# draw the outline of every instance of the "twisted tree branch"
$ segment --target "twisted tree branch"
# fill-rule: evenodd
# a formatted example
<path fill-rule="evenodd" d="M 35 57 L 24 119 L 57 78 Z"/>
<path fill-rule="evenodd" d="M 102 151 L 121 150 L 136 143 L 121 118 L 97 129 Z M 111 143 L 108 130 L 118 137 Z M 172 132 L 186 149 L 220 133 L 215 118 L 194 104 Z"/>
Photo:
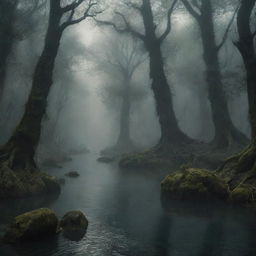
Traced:
<path fill-rule="evenodd" d="M 177 5 L 178 0 L 174 0 L 171 6 L 168 11 L 167 16 L 167 24 L 166 29 L 162 35 L 160 36 L 159 41 L 162 42 L 168 35 L 171 31 L 172 27 L 171 21 L 171 17 L 173 13 L 176 3 Z"/>

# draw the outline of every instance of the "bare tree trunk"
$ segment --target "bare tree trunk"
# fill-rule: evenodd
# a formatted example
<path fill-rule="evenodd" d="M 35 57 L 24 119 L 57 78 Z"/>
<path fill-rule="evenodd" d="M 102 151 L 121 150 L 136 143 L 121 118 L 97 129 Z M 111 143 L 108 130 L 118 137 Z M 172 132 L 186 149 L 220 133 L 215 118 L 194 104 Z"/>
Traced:
<path fill-rule="evenodd" d="M 238 18 L 237 22 L 238 24 L 239 40 L 236 45 L 243 59 L 247 75 L 247 89 L 249 105 L 249 113 L 252 135 L 254 141 L 256 138 L 256 55 L 254 45 L 254 36 L 251 31 L 250 26 L 250 19 L 251 11 L 255 4 L 256 0 L 249 0 L 247 1 L 243 1 L 240 9 L 238 13 Z"/>
<path fill-rule="evenodd" d="M 154 96 L 156 103 L 156 109 L 159 120 L 161 131 L 161 138 L 159 144 L 160 147 L 166 145 L 168 146 L 173 144 L 182 143 L 187 143 L 192 141 L 188 136 L 183 133 L 180 129 L 174 112 L 171 91 L 164 70 L 164 64 L 161 49 L 161 41 L 157 37 L 155 33 L 155 29 L 154 18 L 152 12 L 152 8 L 149 0 L 143 0 L 142 13 L 143 20 L 146 34 L 145 39 L 145 45 L 149 53 L 150 65 L 150 76 L 152 80 L 152 88 Z"/>
<path fill-rule="evenodd" d="M 213 18 L 213 13 L 211 0 L 207 0 L 202 2 L 202 19 L 200 25 L 201 34 L 202 38 L 204 54 L 204 59 L 206 66 L 206 79 L 208 86 L 208 96 L 211 104 L 213 121 L 215 128 L 215 133 L 214 144 L 218 147 L 222 148 L 227 147 L 234 141 L 243 144 L 247 142 L 246 136 L 241 133 L 234 125 L 231 119 L 228 107 L 227 100 L 226 96 L 223 89 L 222 78 L 219 62 L 218 53 L 214 29 Z"/>
<path fill-rule="evenodd" d="M 35 169 L 36 167 L 34 160 L 35 151 L 39 141 L 41 132 L 41 123 L 47 107 L 47 99 L 52 82 L 52 76 L 54 67 L 55 59 L 57 55 L 62 32 L 59 28 L 59 25 L 61 17 L 61 13 L 58 7 L 58 0 L 56 3 L 52 3 L 52 7 L 50 13 L 49 25 L 45 41 L 45 46 L 36 67 L 34 74 L 31 93 L 25 108 L 25 112 L 21 121 L 10 139 L 2 149 L 2 162 L 7 161 L 9 167 L 14 170 L 21 169 Z"/>
<path fill-rule="evenodd" d="M 11 53 L 13 46 L 14 40 L 14 36 L 13 25 L 16 8 L 17 3 L 14 1 L 3 0 L 0 4 L 0 99 L 2 98 L 6 76 L 7 68 L 7 64 L 8 58 Z"/>
<path fill-rule="evenodd" d="M 214 124 L 215 130 L 215 137 L 213 141 L 214 146 L 218 148 L 225 148 L 234 142 L 245 145 L 248 141 L 245 135 L 236 128 L 232 122 L 228 107 L 227 98 L 224 91 L 222 81 L 222 76 L 220 67 L 218 54 L 220 49 L 216 43 L 213 13 L 212 0 L 207 0 L 201 1 L 202 3 L 200 7 L 200 13 L 197 13 L 196 8 L 194 10 L 192 5 L 186 0 L 182 0 L 187 9 L 191 15 L 195 18 L 199 25 L 202 40 L 203 48 L 203 58 L 205 63 L 206 69 L 206 80 L 208 88 L 208 97 L 211 105 L 212 113 L 212 119 Z"/>
<path fill-rule="evenodd" d="M 251 31 L 250 25 L 252 12 L 256 2 L 256 0 L 242 0 L 240 8 L 238 12 L 237 21 L 238 30 L 239 36 L 239 41 L 235 43 L 243 59 L 247 75 L 247 90 L 249 102 L 249 112 L 252 135 L 252 140 L 249 146 L 245 148 L 242 152 L 226 161 L 220 169 L 223 176 L 227 176 L 232 172 L 234 177 L 231 178 L 231 186 L 239 185 L 243 183 L 250 183 L 256 181 L 255 169 L 256 163 L 256 71 L 256 55 L 254 45 L 254 35 Z"/>
<path fill-rule="evenodd" d="M 161 48 L 162 43 L 171 31 L 171 17 L 178 1 L 176 0 L 172 1 L 171 6 L 167 12 L 167 23 L 165 31 L 159 36 L 156 35 L 156 30 L 157 26 L 154 22 L 154 17 L 152 9 L 151 0 L 142 0 L 142 5 L 140 6 L 135 3 L 130 3 L 131 8 L 140 13 L 142 18 L 145 32 L 143 34 L 135 30 L 133 26 L 121 12 L 117 12 L 117 15 L 121 17 L 125 26 L 124 28 L 119 28 L 115 23 L 107 21 L 102 21 L 98 20 L 99 24 L 111 26 L 117 31 L 121 33 L 129 33 L 133 36 L 142 40 L 149 55 L 150 69 L 150 77 L 152 80 L 152 89 L 156 105 L 156 112 L 158 116 L 161 132 L 161 137 L 158 144 L 156 146 L 153 151 L 164 151 L 168 152 L 170 148 L 183 144 L 191 143 L 194 141 L 182 132 L 178 124 L 174 111 L 171 90 L 166 77 L 164 67 L 164 63 Z"/>
<path fill-rule="evenodd" d="M 93 17 L 97 15 L 90 12 L 91 8 L 97 4 L 97 3 L 89 1 L 87 8 L 81 17 L 75 18 L 76 9 L 84 3 L 84 1 L 74 1 L 64 7 L 61 6 L 61 0 L 50 0 L 50 6 L 49 23 L 46 35 L 43 51 L 36 66 L 33 78 L 32 87 L 23 117 L 7 144 L 0 150 L 0 161 L 7 164 L 10 169 L 15 170 L 25 169 L 28 170 L 36 170 L 36 165 L 34 159 L 35 153 L 41 134 L 41 123 L 46 111 L 48 95 L 53 81 L 52 80 L 53 72 L 56 58 L 60 44 L 61 37 L 65 29 L 70 26 L 78 23 L 84 20 L 88 17 Z M 67 20 L 61 23 L 62 19 L 67 15 Z"/>
<path fill-rule="evenodd" d="M 131 95 L 130 88 L 130 81 L 127 81 L 127 84 L 125 85 L 125 89 L 122 100 L 122 103 L 120 115 L 120 131 L 118 139 L 116 145 L 122 147 L 129 147 L 133 144 L 132 143 L 130 135 L 130 116 L 131 102 L 130 93 Z"/>
<path fill-rule="evenodd" d="M 180 129 L 177 122 L 173 107 L 173 103 L 172 99 L 171 92 L 167 79 L 164 72 L 164 67 L 162 55 L 161 50 L 161 46 L 156 43 L 152 46 L 149 46 L 150 58 L 150 76 L 152 80 L 152 90 L 153 90 L 156 103 L 156 109 L 159 119 L 161 130 L 161 134 L 160 145 L 169 144 L 174 144 L 186 142 L 189 142 L 190 140 Z"/>

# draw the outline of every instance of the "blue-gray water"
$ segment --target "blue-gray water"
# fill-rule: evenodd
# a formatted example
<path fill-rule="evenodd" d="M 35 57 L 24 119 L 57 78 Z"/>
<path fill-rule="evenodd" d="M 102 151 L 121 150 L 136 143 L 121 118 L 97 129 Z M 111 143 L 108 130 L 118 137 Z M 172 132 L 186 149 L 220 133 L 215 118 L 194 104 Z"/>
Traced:
<path fill-rule="evenodd" d="M 256 221 L 255 214 L 252 210 L 229 206 L 219 203 L 213 203 L 199 204 L 195 202 L 181 202 L 173 201 L 167 204 L 160 201 L 160 182 L 163 177 L 152 172 L 132 171 L 121 171 L 115 166 L 98 163 L 94 154 L 76 157 L 72 162 L 65 164 L 63 169 L 50 170 L 60 178 L 66 171 L 78 170 L 82 176 L 76 179 L 67 178 L 61 194 L 58 198 L 30 200 L 15 202 L 11 201 L 0 205 L 1 218 L 0 225 L 2 226 L 13 216 L 22 212 L 39 207 L 52 207 L 60 217 L 69 210 L 82 210 L 88 218 L 90 223 L 86 236 L 79 242 L 68 241 L 60 235 L 43 241 L 20 245 L 16 248 L 0 245 L 0 256 L 18 255 L 25 256 L 107 256 L 111 255 L 116 256 L 126 255 L 131 256 L 217 256 L 256 256 Z"/>

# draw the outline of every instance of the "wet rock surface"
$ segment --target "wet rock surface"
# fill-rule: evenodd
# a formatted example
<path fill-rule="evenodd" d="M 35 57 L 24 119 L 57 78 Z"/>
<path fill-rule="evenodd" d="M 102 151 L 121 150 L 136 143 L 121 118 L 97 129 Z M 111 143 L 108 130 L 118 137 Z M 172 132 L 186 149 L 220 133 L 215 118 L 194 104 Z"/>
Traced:
<path fill-rule="evenodd" d="M 88 225 L 88 221 L 84 214 L 80 211 L 70 211 L 64 215 L 60 222 L 60 228 L 62 229 L 63 233 L 64 236 L 69 239 L 74 241 L 78 241 L 82 239 L 84 236 L 86 232 Z"/>
<path fill-rule="evenodd" d="M 56 235 L 58 224 L 58 219 L 55 213 L 51 210 L 47 208 L 39 208 L 41 209 L 34 210 L 20 215 L 14 218 L 13 222 L 9 226 L 2 240 L 6 243 L 15 243 L 25 241 L 33 241 L 41 239 L 47 237 Z"/>
<path fill-rule="evenodd" d="M 161 185 L 161 189 L 163 193 L 167 193 L 170 198 L 177 199 L 199 199 L 203 200 L 212 199 L 220 199 L 225 200 L 229 199 L 229 189 L 227 184 L 222 180 L 213 172 L 202 169 L 188 168 L 188 169 L 174 173 L 169 175 L 162 181 Z"/>

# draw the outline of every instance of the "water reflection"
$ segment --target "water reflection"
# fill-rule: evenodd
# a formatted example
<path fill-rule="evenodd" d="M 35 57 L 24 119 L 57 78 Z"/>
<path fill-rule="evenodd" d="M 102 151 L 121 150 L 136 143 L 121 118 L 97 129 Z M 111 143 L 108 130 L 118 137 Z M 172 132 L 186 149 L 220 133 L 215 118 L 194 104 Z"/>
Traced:
<path fill-rule="evenodd" d="M 28 256 L 32 255 L 41 256 L 51 256 L 55 255 L 56 252 L 58 247 L 58 237 L 57 235 L 53 237 L 52 237 L 39 241 L 35 241 L 32 243 L 21 243 L 14 246 L 6 245 L 4 245 L 0 246 L 0 255 L 3 256 Z"/>
<path fill-rule="evenodd" d="M 25 199 L 9 200 L 1 201 L 0 204 L 0 210 L 1 214 L 0 223 L 0 236 L 1 234 L 2 236 L 5 231 L 6 227 L 7 224 L 11 222 L 14 217 L 23 213 L 29 211 L 39 208 L 46 207 L 51 207 L 52 204 L 58 199 L 59 195 L 45 195 L 43 196 L 33 197 Z"/>
<path fill-rule="evenodd" d="M 170 237 L 172 229 L 172 220 L 170 216 L 163 212 L 162 213 L 160 217 L 159 215 L 158 226 L 156 227 L 155 238 L 155 244 L 154 242 L 155 251 L 154 256 L 160 256 L 158 255 L 166 256 L 170 255 L 169 253 L 172 249 L 172 241 L 170 241 Z"/>
<path fill-rule="evenodd" d="M 202 243 L 201 250 L 200 248 L 199 252 L 195 253 L 194 256 L 202 256 L 209 255 L 207 256 L 219 255 L 223 255 L 222 246 L 222 242 L 224 238 L 223 235 L 223 219 L 219 218 L 211 220 L 210 220 L 207 225 L 207 226 Z"/>
<path fill-rule="evenodd" d="M 85 237 L 79 242 L 69 241 L 61 236 L 54 240 L 42 241 L 13 249 L 5 254 L 1 253 L 4 247 L 0 245 L 0 256 L 14 255 L 29 256 L 64 256 L 69 255 L 82 256 L 193 256 L 256 256 L 255 240 L 256 234 L 256 224 L 255 215 L 252 211 L 226 205 L 220 202 L 211 202 L 205 203 L 170 201 L 160 195 L 160 182 L 163 177 L 154 172 L 126 171 L 120 171 L 117 166 L 101 164 L 96 161 L 97 157 L 91 156 L 77 158 L 73 163 L 67 163 L 64 170 L 51 171 L 60 177 L 69 170 L 78 170 L 81 175 L 78 179 L 68 179 L 58 200 L 50 202 L 40 202 L 45 206 L 51 206 L 60 217 L 70 210 L 80 210 L 85 213 L 89 221 L 89 226 Z M 0 211 L 6 211 L 4 215 L 13 215 L 39 206 L 28 203 L 23 206 L 17 204 L 1 205 Z M 6 221 L 9 217 L 3 217 L 2 223 Z"/>

